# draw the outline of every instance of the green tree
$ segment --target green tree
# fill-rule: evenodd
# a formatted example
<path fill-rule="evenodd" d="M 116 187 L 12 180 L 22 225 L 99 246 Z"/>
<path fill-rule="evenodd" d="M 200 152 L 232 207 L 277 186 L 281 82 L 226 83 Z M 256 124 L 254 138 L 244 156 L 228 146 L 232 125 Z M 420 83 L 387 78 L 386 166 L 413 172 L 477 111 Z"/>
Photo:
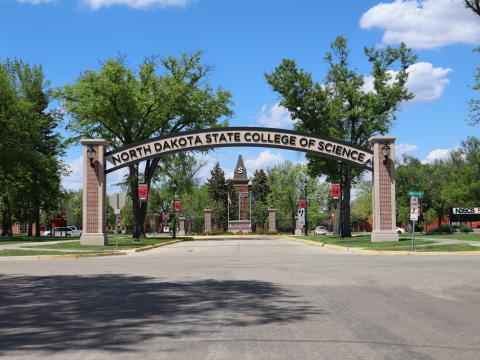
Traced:
<path fill-rule="evenodd" d="M 77 191 L 68 192 L 65 194 L 64 207 L 67 211 L 67 225 L 73 225 L 79 227 L 83 226 L 82 225 L 83 201 L 83 193 L 82 189 Z"/>
<path fill-rule="evenodd" d="M 295 129 L 348 142 L 363 147 L 369 147 L 369 138 L 374 135 L 387 133 L 395 118 L 395 112 L 399 104 L 414 97 L 405 87 L 408 76 L 407 70 L 417 57 L 402 43 L 399 48 L 365 48 L 364 52 L 371 66 L 372 90 L 367 89 L 365 76 L 350 68 L 349 60 L 350 56 L 346 39 L 340 35 L 331 45 L 332 52 L 327 53 L 325 58 L 328 65 L 328 72 L 323 83 L 314 82 L 311 74 L 298 68 L 294 60 L 285 60 L 271 73 L 266 75 L 266 80 L 281 97 L 281 105 L 290 111 L 292 119 L 297 119 Z M 329 181 L 343 183 L 343 235 L 351 236 L 350 223 L 350 189 L 362 173 L 362 169 L 317 156 L 307 155 L 309 168 L 312 175 L 326 174 Z"/>
<path fill-rule="evenodd" d="M 270 189 L 268 183 L 267 175 L 263 169 L 255 171 L 252 181 L 251 193 L 253 198 L 252 201 L 252 225 L 255 229 L 257 225 L 261 226 L 263 229 L 267 228 L 268 218 L 268 208 L 267 199 Z"/>
<path fill-rule="evenodd" d="M 289 161 L 287 161 L 282 164 L 271 168 L 267 171 L 268 177 L 268 184 L 270 191 L 267 197 L 268 204 L 275 207 L 279 216 L 279 220 L 284 222 L 283 226 L 288 227 L 294 234 L 295 226 L 295 219 L 297 211 L 299 199 L 304 197 L 306 187 L 307 196 L 312 197 L 317 194 L 318 186 L 318 179 L 307 176 L 307 166 L 300 164 L 295 164 Z M 308 180 L 305 185 L 304 179 Z"/>
<path fill-rule="evenodd" d="M 197 52 L 192 55 L 183 55 L 179 58 L 168 57 L 160 61 L 153 59 L 146 59 L 136 71 L 127 66 L 125 59 L 109 59 L 103 63 L 99 71 L 90 70 L 83 73 L 74 84 L 65 86 L 58 94 L 71 118 L 68 128 L 78 134 L 75 140 L 85 137 L 103 138 L 108 139 L 111 149 L 155 136 L 171 134 L 186 130 L 192 130 L 225 125 L 220 119 L 230 116 L 231 94 L 223 89 L 213 90 L 206 79 L 213 68 L 200 64 L 201 54 Z M 143 173 L 138 164 L 129 166 L 128 184 L 134 217 L 134 237 L 143 236 L 143 227 L 148 205 L 138 201 L 137 186 L 140 181 L 150 186 L 160 162 L 164 163 L 168 158 L 157 158 L 144 161 Z"/>
<path fill-rule="evenodd" d="M 356 186 L 357 191 L 357 195 L 351 206 L 351 215 L 352 225 L 363 227 L 364 223 L 367 222 L 372 223 L 372 204 L 371 181 L 367 181 L 363 180 L 358 182 Z"/>
<path fill-rule="evenodd" d="M 36 236 L 40 236 L 40 213 L 41 209 L 48 211 L 57 207 L 61 196 L 60 178 L 65 169 L 59 158 L 63 153 L 64 145 L 56 129 L 62 118 L 57 111 L 49 109 L 51 94 L 49 82 L 45 80 L 42 67 L 36 65 L 32 66 L 20 60 L 8 60 L 4 63 L 0 63 L 0 86 L 5 92 L 0 94 L 0 103 L 4 105 L 0 107 L 0 123 L 5 126 L 5 133 L 1 135 L 0 147 L 2 154 L 0 164 L 0 183 L 4 209 L 4 215 L 3 234 L 9 233 L 12 215 L 19 221 L 29 221 L 29 235 L 32 235 L 32 224 L 36 224 Z"/>
<path fill-rule="evenodd" d="M 212 202 L 212 219 L 219 229 L 227 229 L 228 227 L 227 221 L 228 203 L 228 197 L 230 197 L 231 204 L 230 206 L 230 218 L 233 219 L 238 215 L 238 201 L 236 192 L 234 191 L 233 184 L 225 179 L 225 174 L 219 163 L 217 162 L 211 171 L 211 176 L 207 181 L 208 192 Z"/>
<path fill-rule="evenodd" d="M 478 124 L 480 121 L 480 99 L 471 99 L 469 102 L 470 112 L 470 116 L 469 123 L 472 125 Z M 480 16 L 480 0 L 464 0 L 465 6 L 470 9 L 476 14 Z M 475 90 L 480 90 L 480 67 L 477 67 L 475 75 L 476 84 L 471 88 Z M 477 48 L 473 51 L 480 52 L 480 48 Z"/>

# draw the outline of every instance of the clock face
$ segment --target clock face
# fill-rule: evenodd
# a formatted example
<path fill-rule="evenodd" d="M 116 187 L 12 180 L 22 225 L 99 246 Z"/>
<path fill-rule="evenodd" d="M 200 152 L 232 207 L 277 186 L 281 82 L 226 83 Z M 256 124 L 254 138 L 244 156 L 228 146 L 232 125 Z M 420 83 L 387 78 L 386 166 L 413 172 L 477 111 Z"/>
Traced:
<path fill-rule="evenodd" d="M 244 172 L 244 168 L 242 167 L 238 167 L 237 169 L 237 173 L 240 174 L 242 174 Z"/>

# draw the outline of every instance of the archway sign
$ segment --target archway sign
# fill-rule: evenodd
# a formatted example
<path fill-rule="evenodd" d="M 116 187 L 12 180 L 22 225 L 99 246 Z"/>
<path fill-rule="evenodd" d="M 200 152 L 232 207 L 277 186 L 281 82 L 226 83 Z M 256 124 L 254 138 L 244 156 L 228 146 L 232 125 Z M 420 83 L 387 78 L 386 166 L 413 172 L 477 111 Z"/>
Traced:
<path fill-rule="evenodd" d="M 372 181 L 372 198 L 373 222 L 372 241 L 395 241 L 399 239 L 396 230 L 395 185 L 395 169 L 394 162 L 395 156 L 394 137 L 372 137 L 370 141 L 372 149 L 365 149 L 349 143 L 318 136 L 280 129 L 249 127 L 231 127 L 227 128 L 214 128 L 188 132 L 182 132 L 130 144 L 106 153 L 107 142 L 102 139 L 82 139 L 84 162 L 83 223 L 82 244 L 105 245 L 107 240 L 105 220 L 106 174 L 127 166 L 149 159 L 181 152 L 222 147 L 242 146 L 278 148 L 308 153 L 319 156 L 332 158 L 347 163 L 362 167 L 373 172 Z M 384 155 L 382 149 L 389 149 Z"/>

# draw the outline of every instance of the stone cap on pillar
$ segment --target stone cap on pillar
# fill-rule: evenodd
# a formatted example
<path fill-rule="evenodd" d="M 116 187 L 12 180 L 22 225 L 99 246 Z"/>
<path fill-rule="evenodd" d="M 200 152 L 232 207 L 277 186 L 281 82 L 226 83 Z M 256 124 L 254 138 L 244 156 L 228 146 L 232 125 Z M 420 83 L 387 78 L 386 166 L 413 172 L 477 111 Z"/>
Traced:
<path fill-rule="evenodd" d="M 204 211 L 207 212 L 212 212 L 212 209 L 210 208 L 205 208 Z"/>
<path fill-rule="evenodd" d="M 371 143 L 382 142 L 395 142 L 396 138 L 397 137 L 389 136 L 373 136 L 369 138 L 369 142 Z"/>
<path fill-rule="evenodd" d="M 83 145 L 107 145 L 108 141 L 104 139 L 92 139 L 84 138 L 80 140 L 80 143 Z"/>

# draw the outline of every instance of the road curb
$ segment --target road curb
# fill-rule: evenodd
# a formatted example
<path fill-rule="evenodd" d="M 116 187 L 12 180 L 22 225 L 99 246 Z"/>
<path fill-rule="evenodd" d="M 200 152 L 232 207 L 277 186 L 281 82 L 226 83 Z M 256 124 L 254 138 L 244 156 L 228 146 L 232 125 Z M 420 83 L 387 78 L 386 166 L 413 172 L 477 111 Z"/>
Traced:
<path fill-rule="evenodd" d="M 134 250 L 135 253 L 147 251 L 153 249 L 164 246 L 168 245 L 185 241 L 189 241 L 189 239 L 177 239 L 179 240 L 174 240 L 167 242 L 158 244 L 150 245 L 143 247 L 135 249 Z"/>
<path fill-rule="evenodd" d="M 344 252 L 349 252 L 352 250 L 348 247 L 345 247 L 337 245 L 327 244 L 329 243 L 319 242 L 315 241 L 306 239 L 300 239 L 293 236 L 284 236 L 291 240 L 303 242 L 312 245 L 327 248 L 333 250 Z"/>
<path fill-rule="evenodd" d="M 424 256 L 422 255 L 431 256 L 460 255 L 462 256 L 467 255 L 472 256 L 476 256 L 480 255 L 480 251 L 462 251 L 456 252 L 452 251 L 450 252 L 440 251 L 436 252 L 434 251 L 430 252 L 414 251 L 395 251 L 389 250 L 389 251 L 361 249 L 351 249 L 350 251 L 353 253 L 385 255 L 403 255 Z"/>
<path fill-rule="evenodd" d="M 406 255 L 421 256 L 425 255 L 430 256 L 460 255 L 467 255 L 471 256 L 480 255 L 480 251 L 470 251 L 448 252 L 432 252 L 410 251 L 404 251 L 382 250 L 376 250 L 362 249 L 330 244 L 322 242 L 318 242 L 311 240 L 305 239 L 301 239 L 291 236 L 285 236 L 289 239 L 306 243 L 316 246 L 324 247 L 329 249 L 343 252 L 347 252 L 359 254 L 384 255 Z"/>

